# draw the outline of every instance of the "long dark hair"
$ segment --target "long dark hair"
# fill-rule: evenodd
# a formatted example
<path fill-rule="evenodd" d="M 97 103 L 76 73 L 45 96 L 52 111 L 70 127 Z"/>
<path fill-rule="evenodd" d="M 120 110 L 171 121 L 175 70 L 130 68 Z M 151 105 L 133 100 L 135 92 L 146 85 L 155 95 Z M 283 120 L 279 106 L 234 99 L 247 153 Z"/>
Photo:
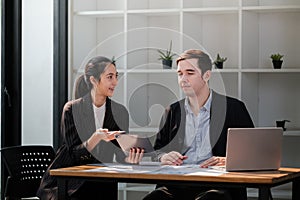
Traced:
<path fill-rule="evenodd" d="M 74 95 L 75 99 L 82 97 L 87 94 L 90 90 L 89 90 L 85 81 L 84 74 L 80 75 L 76 80 L 75 84 Z"/>

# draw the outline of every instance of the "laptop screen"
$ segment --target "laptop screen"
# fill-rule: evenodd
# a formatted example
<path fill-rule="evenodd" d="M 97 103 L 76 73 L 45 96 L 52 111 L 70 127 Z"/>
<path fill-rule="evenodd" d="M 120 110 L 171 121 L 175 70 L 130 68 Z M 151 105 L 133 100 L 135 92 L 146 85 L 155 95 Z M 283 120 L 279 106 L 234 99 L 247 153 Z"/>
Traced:
<path fill-rule="evenodd" d="M 276 170 L 280 167 L 281 163 L 282 142 L 282 138 L 283 132 L 282 128 L 272 127 L 262 127 L 258 128 L 228 128 L 226 159 L 226 171 L 236 171 L 259 170 Z"/>

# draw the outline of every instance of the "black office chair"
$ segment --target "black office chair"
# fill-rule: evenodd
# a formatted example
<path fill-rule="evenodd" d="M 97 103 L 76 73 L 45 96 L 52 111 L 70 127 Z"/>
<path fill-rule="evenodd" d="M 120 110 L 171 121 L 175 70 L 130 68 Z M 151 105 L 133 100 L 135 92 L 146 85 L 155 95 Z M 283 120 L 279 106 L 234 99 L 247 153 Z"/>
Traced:
<path fill-rule="evenodd" d="M 42 177 L 49 165 L 53 160 L 55 156 L 55 152 L 52 146 L 30 145 L 26 146 L 15 146 L 3 148 L 1 149 L 1 153 L 3 161 L 8 171 L 8 176 L 5 187 L 4 196 L 7 199 L 18 199 L 25 198 L 36 197 L 36 193 L 40 183 Z"/>

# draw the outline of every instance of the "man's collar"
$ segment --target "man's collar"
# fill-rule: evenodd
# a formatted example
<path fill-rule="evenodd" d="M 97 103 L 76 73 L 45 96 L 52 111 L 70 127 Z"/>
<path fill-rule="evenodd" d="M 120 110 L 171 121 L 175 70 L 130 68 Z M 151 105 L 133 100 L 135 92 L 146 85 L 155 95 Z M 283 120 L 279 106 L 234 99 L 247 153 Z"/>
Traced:
<path fill-rule="evenodd" d="M 207 111 L 210 111 L 212 99 L 212 92 L 210 89 L 210 93 L 208 98 L 203 107 L 199 108 L 201 109 L 199 110 L 204 109 Z M 190 106 L 189 102 L 189 98 L 187 97 L 186 96 L 184 104 L 186 112 L 191 113 L 193 113 Z"/>

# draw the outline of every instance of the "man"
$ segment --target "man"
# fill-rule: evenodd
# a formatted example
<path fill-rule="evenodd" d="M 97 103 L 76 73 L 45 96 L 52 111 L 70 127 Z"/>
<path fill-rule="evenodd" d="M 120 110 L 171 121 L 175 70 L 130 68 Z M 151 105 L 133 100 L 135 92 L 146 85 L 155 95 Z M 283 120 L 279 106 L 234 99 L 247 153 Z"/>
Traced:
<path fill-rule="evenodd" d="M 212 62 L 208 55 L 200 50 L 187 50 L 181 54 L 177 61 L 178 84 L 186 95 L 186 98 L 174 103 L 167 108 L 161 122 L 160 129 L 156 138 L 154 147 L 157 151 L 157 159 L 163 164 L 171 165 L 192 164 L 199 164 L 200 167 L 206 167 L 214 165 L 223 165 L 226 161 L 225 157 L 226 153 L 227 129 L 235 127 L 254 127 L 253 123 L 244 103 L 234 98 L 219 94 L 210 89 L 208 84 L 211 74 Z M 246 199 L 246 188 L 213 188 L 207 187 L 195 188 L 173 185 L 158 185 L 156 189 L 147 195 L 143 200 L 156 199 L 187 199 L 214 199 L 224 199 L 240 200 Z"/>

